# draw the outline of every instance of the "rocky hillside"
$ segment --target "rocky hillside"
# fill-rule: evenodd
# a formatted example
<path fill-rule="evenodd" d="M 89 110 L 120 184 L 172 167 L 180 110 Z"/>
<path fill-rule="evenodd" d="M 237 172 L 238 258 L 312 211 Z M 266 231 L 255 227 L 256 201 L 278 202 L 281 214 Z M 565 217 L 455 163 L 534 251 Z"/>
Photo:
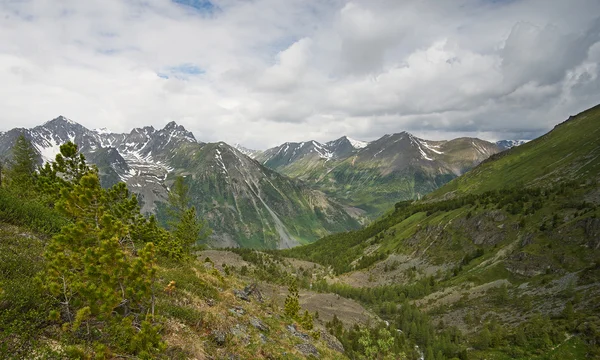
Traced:
<path fill-rule="evenodd" d="M 104 129 L 90 130 L 62 116 L 31 129 L 16 129 L 0 134 L 0 150 L 4 154 L 9 154 L 17 136 L 22 133 L 29 139 L 40 155 L 39 163 L 50 160 L 59 152 L 60 145 L 68 141 L 75 142 L 88 161 L 98 166 L 104 187 L 121 181 L 125 182 L 130 190 L 139 195 L 144 213 L 155 213 L 164 208 L 169 186 L 176 175 L 185 175 L 189 184 L 192 202 L 199 210 L 200 216 L 206 217 L 213 232 L 211 243 L 216 246 L 246 246 L 258 248 L 287 248 L 303 243 L 308 243 L 333 232 L 344 231 L 359 227 L 360 211 L 340 204 L 317 190 L 312 190 L 263 166 L 225 143 L 205 144 L 197 141 L 191 132 L 173 122 L 158 130 L 152 127 L 136 128 L 127 134 L 116 134 Z"/>
<path fill-rule="evenodd" d="M 330 195 L 340 198 L 346 203 L 364 210 L 371 217 L 378 216 L 399 200 L 417 199 L 434 190 L 472 168 L 490 156 L 500 151 L 500 147 L 493 143 L 473 138 L 461 138 L 448 141 L 432 141 L 420 139 L 406 132 L 388 135 L 369 143 L 358 141 L 345 137 L 324 144 L 314 141 L 298 143 L 286 143 L 278 147 L 270 149 L 256 156 L 257 160 L 269 167 L 288 176 L 301 179 Z"/>
<path fill-rule="evenodd" d="M 375 301 L 363 294 L 370 292 L 384 294 L 385 301 L 399 302 L 407 299 L 428 315 L 437 328 L 455 327 L 461 332 L 470 348 L 468 359 L 541 358 L 593 358 L 599 356 L 597 329 L 600 299 L 600 164 L 597 159 L 600 154 L 600 107 L 595 107 L 569 119 L 541 138 L 493 156 L 469 172 L 432 193 L 423 201 L 397 203 L 393 212 L 361 230 L 327 237 L 313 244 L 286 251 L 284 255 L 317 262 L 332 269 L 338 276 L 323 277 L 319 286 L 380 307 L 382 316 L 399 324 L 402 331 L 410 331 L 382 301 Z M 546 340 L 536 340 L 539 335 Z"/>

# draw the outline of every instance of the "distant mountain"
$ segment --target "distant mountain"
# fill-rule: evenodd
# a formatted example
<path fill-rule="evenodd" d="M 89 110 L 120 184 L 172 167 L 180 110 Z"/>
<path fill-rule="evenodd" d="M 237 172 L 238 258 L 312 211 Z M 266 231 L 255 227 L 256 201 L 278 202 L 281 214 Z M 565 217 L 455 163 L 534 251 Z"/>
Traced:
<path fill-rule="evenodd" d="M 323 144 L 315 141 L 296 143 L 285 143 L 277 147 L 266 150 L 255 158 L 265 165 L 285 175 L 306 181 L 314 187 L 364 210 L 373 217 L 390 208 L 396 201 L 418 198 L 430 192 L 472 168 L 490 156 L 502 150 L 496 144 L 474 138 L 461 138 L 448 141 L 431 141 L 418 138 L 406 132 L 384 136 L 369 143 L 355 140 L 345 137 Z"/>
<path fill-rule="evenodd" d="M 298 181 L 287 178 L 263 166 L 240 151 L 224 143 L 206 144 L 197 141 L 191 132 L 173 122 L 158 130 L 151 127 L 136 128 L 126 134 L 118 134 L 105 130 L 90 130 L 62 116 L 31 129 L 16 129 L 0 134 L 0 149 L 3 154 L 8 154 L 18 135 L 22 133 L 30 140 L 40 155 L 39 163 L 53 159 L 59 151 L 59 146 L 68 141 L 75 142 L 89 162 L 98 165 L 103 185 L 108 186 L 123 180 L 132 191 L 138 194 L 142 204 L 142 212 L 160 214 L 168 195 L 168 188 L 176 175 L 184 175 L 189 185 L 192 202 L 213 229 L 212 243 L 218 246 L 242 246 L 260 248 L 285 248 L 313 241 L 332 232 L 345 231 L 359 226 L 357 219 L 360 211 L 340 204 L 319 191 L 308 188 Z"/>
<path fill-rule="evenodd" d="M 526 140 L 501 140 L 496 142 L 496 144 L 500 149 L 502 151 L 509 149 L 516 146 L 519 146 L 526 143 L 528 141 Z"/>
<path fill-rule="evenodd" d="M 260 150 L 255 150 L 249 149 L 245 147 L 238 143 L 237 143 L 233 145 L 233 147 L 242 153 L 254 159 L 255 158 L 261 154 L 263 152 Z"/>

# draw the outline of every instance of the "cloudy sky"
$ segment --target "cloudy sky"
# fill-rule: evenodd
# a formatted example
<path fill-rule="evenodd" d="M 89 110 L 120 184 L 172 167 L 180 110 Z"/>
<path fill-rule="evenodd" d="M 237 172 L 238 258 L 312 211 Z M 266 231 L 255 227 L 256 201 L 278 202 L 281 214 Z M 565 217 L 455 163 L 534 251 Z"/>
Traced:
<path fill-rule="evenodd" d="M 107 127 L 116 132 L 127 132 L 134 127 L 146 125 L 161 127 L 173 120 L 192 130 L 200 141 L 224 141 L 261 149 L 289 141 L 314 140 L 325 141 L 345 135 L 369 141 L 388 133 L 407 131 L 428 139 L 447 139 L 459 136 L 474 136 L 486 139 L 529 139 L 539 135 L 573 114 L 600 103 L 600 0 L 454 0 L 450 1 L 372 0 L 43 0 L 0 0 L 0 130 L 38 125 L 61 114 L 90 128 Z"/>

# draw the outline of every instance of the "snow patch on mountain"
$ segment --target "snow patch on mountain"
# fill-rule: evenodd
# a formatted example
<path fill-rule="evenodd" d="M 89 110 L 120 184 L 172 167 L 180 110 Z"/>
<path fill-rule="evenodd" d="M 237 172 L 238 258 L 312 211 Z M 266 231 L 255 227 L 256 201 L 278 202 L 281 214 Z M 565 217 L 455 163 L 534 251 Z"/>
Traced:
<path fill-rule="evenodd" d="M 253 159 L 256 157 L 257 151 L 249 149 L 245 147 L 238 143 L 235 143 L 233 147 L 240 152 L 245 155 Z"/>
<path fill-rule="evenodd" d="M 54 161 L 57 154 L 60 153 L 60 147 L 62 144 L 62 142 L 59 142 L 52 138 L 47 137 L 42 135 L 44 143 L 40 142 L 40 143 L 36 142 L 32 143 L 37 150 L 42 158 L 43 162 L 46 163 L 52 161 Z"/>
<path fill-rule="evenodd" d="M 429 158 L 423 149 L 422 150 L 421 144 L 417 142 L 417 145 L 421 155 L 423 158 L 429 161 L 433 161 L 435 159 Z"/>
<path fill-rule="evenodd" d="M 326 160 L 330 160 L 333 156 L 332 152 L 321 144 L 313 140 L 311 142 L 314 148 L 319 155 L 319 157 L 324 159 Z"/>
<path fill-rule="evenodd" d="M 487 156 L 491 155 L 488 150 L 484 148 L 478 144 L 477 144 L 473 141 L 471 142 L 474 148 L 482 154 Z"/>
<path fill-rule="evenodd" d="M 429 150 L 435 153 L 439 154 L 443 154 L 445 153 L 438 150 L 434 149 L 440 147 L 440 145 L 433 145 L 429 144 L 425 141 L 421 141 L 421 144 L 427 148 Z"/>
<path fill-rule="evenodd" d="M 510 149 L 510 148 L 522 145 L 528 142 L 530 140 L 501 140 L 496 142 L 496 145 L 502 149 L 503 150 Z"/>
<path fill-rule="evenodd" d="M 215 159 L 223 169 L 223 174 L 228 176 L 229 174 L 227 169 L 223 161 L 220 149 L 218 147 L 215 151 Z"/>
<path fill-rule="evenodd" d="M 101 128 L 94 129 L 91 131 L 93 131 L 100 135 L 109 134 L 110 134 L 113 132 L 111 131 L 105 127 L 103 127 Z"/>
<path fill-rule="evenodd" d="M 349 137 L 346 137 L 346 138 L 355 149 L 361 149 L 367 146 L 369 143 L 364 141 L 356 140 Z"/>

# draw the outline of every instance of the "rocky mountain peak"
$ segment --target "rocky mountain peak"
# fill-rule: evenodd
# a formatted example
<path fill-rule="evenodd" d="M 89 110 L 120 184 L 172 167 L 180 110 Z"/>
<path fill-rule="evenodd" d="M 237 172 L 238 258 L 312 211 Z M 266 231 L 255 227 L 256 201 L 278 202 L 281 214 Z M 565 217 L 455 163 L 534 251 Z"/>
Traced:
<path fill-rule="evenodd" d="M 188 131 L 184 126 L 178 125 L 175 121 L 171 121 L 162 129 L 157 132 L 159 134 L 164 135 L 168 134 L 170 138 L 174 137 L 188 141 L 197 142 L 192 132 Z"/>
<path fill-rule="evenodd" d="M 496 142 L 496 144 L 502 151 L 505 150 L 509 149 L 513 147 L 519 146 L 527 142 L 527 140 L 501 140 Z"/>
<path fill-rule="evenodd" d="M 132 129 L 130 133 L 131 134 L 141 134 L 148 135 L 148 136 L 156 132 L 155 128 L 152 126 L 144 126 L 146 127 L 136 128 Z"/>

